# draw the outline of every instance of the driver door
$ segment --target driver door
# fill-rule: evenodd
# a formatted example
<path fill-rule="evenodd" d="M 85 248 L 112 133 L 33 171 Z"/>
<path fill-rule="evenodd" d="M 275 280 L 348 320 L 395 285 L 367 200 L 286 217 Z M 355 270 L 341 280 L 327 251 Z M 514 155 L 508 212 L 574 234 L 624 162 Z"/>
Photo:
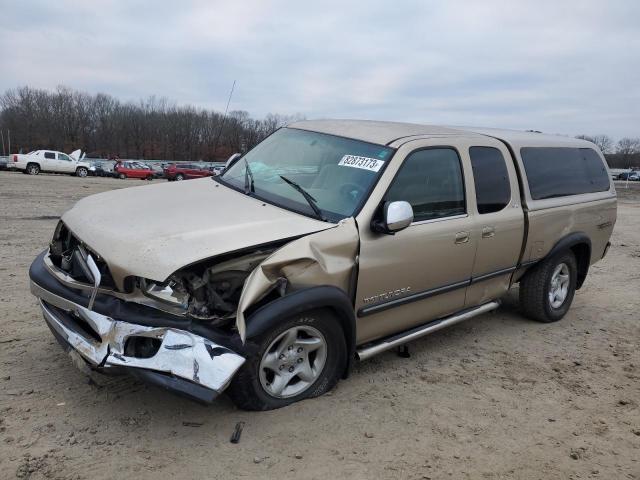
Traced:
<path fill-rule="evenodd" d="M 471 178 L 469 162 L 460 155 L 453 142 L 443 145 L 440 138 L 437 144 L 426 139 L 410 142 L 399 149 L 378 185 L 367 204 L 371 214 L 367 220 L 360 217 L 368 215 L 364 210 L 358 218 L 361 242 L 356 300 L 358 343 L 363 343 L 400 332 L 463 309 L 473 266 L 477 241 L 470 228 L 467 184 L 464 178 Z M 385 201 L 409 201 L 414 211 L 414 221 L 409 227 L 392 235 L 376 233 L 371 230 L 369 222 L 379 214 L 380 207 Z"/>
<path fill-rule="evenodd" d="M 71 173 L 75 171 L 75 164 L 70 157 L 66 154 L 60 152 L 56 154 L 57 156 L 57 166 L 58 170 L 56 171 L 67 173 Z"/>

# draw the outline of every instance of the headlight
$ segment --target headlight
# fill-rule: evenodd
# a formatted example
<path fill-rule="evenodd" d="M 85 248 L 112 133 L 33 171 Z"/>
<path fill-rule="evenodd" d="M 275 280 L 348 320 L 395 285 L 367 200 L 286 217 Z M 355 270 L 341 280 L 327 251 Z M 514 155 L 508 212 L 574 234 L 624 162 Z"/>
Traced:
<path fill-rule="evenodd" d="M 141 291 L 146 295 L 157 300 L 164 302 L 171 305 L 187 308 L 189 295 L 180 282 L 170 278 L 167 282 L 160 283 L 141 278 L 139 280 Z"/>

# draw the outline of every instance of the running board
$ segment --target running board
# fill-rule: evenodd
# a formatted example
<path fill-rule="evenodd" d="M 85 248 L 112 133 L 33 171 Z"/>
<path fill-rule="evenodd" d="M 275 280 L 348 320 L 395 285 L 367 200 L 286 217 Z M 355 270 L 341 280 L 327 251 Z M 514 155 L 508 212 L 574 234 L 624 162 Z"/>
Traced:
<path fill-rule="evenodd" d="M 439 330 L 493 310 L 499 307 L 500 302 L 493 301 L 448 317 L 433 321 L 421 326 L 379 341 L 379 342 L 357 350 L 357 355 L 360 360 L 365 360 L 392 348 L 399 346 L 427 335 Z"/>

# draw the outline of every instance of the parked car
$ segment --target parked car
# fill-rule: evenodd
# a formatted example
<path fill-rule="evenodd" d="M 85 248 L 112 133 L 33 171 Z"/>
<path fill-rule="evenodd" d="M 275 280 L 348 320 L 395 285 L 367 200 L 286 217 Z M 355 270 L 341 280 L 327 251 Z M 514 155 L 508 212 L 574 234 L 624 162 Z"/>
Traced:
<path fill-rule="evenodd" d="M 114 176 L 121 179 L 136 178 L 143 180 L 153 180 L 156 176 L 153 170 L 149 166 L 137 161 L 118 161 L 114 167 Z"/>
<path fill-rule="evenodd" d="M 84 155 L 80 150 L 76 150 L 70 154 L 66 154 L 62 152 L 46 150 L 38 150 L 25 154 L 14 154 L 10 156 L 9 168 L 20 170 L 24 173 L 32 175 L 36 175 L 42 172 L 65 173 L 72 174 L 82 178 L 88 175 L 90 164 L 84 160 Z"/>
<path fill-rule="evenodd" d="M 56 337 L 78 362 L 99 371 L 121 369 L 144 380 L 208 403 L 225 390 L 239 407 L 252 410 L 272 409 L 325 393 L 348 374 L 355 360 L 364 360 L 438 330 L 500 307 L 500 299 L 517 283 L 522 314 L 541 323 L 563 319 L 593 264 L 606 255 L 616 219 L 616 196 L 602 153 L 590 142 L 566 137 L 491 129 L 466 129 L 379 122 L 325 120 L 297 122 L 276 132 L 238 160 L 220 177 L 107 192 L 84 198 L 62 216 L 49 248 L 38 256 L 30 268 L 31 290 L 40 300 L 44 317 Z M 126 223 L 119 208 L 104 209 L 104 205 L 126 205 Z M 163 215 L 149 215 L 161 206 Z"/>
<path fill-rule="evenodd" d="M 0 157 L 0 170 L 7 170 L 8 168 L 7 163 L 7 157 Z"/>
<path fill-rule="evenodd" d="M 217 163 L 213 163 L 210 165 L 208 167 L 213 176 L 215 176 L 219 175 L 223 173 L 225 169 L 225 163 L 223 162 L 215 162 Z"/>
<path fill-rule="evenodd" d="M 154 178 L 164 178 L 164 170 L 161 164 L 155 162 L 151 162 L 149 163 L 145 163 L 145 165 L 149 166 L 153 172 L 154 174 Z"/>
<path fill-rule="evenodd" d="M 620 173 L 618 176 L 617 180 L 626 180 L 635 181 L 640 180 L 640 171 L 636 170 L 628 170 L 630 171 Z"/>
<path fill-rule="evenodd" d="M 89 175 L 101 177 L 112 177 L 114 172 L 113 171 L 113 162 L 106 161 L 102 161 L 98 160 L 99 161 L 91 161 L 89 169 Z"/>
<path fill-rule="evenodd" d="M 179 181 L 187 179 L 201 178 L 208 176 L 212 176 L 212 172 L 207 168 L 192 164 L 177 163 L 179 164 L 172 164 L 164 169 L 164 176 L 170 181 Z"/>

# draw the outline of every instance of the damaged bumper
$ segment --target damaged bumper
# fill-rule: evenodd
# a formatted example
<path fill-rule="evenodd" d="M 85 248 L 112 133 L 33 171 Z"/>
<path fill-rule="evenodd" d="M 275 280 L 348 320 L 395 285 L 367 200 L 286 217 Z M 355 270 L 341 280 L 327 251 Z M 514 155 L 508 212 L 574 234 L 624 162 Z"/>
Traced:
<path fill-rule="evenodd" d="M 226 388 L 234 375 L 246 359 L 226 347 L 219 345 L 208 339 L 188 331 L 165 326 L 161 327 L 138 325 L 98 313 L 53 293 L 34 282 L 31 278 L 31 291 L 39 300 L 45 320 L 59 342 L 77 360 L 78 356 L 92 369 L 108 371 L 123 369 L 141 379 L 202 402 L 211 402 Z M 145 347 L 141 349 L 133 348 L 136 341 Z"/>

